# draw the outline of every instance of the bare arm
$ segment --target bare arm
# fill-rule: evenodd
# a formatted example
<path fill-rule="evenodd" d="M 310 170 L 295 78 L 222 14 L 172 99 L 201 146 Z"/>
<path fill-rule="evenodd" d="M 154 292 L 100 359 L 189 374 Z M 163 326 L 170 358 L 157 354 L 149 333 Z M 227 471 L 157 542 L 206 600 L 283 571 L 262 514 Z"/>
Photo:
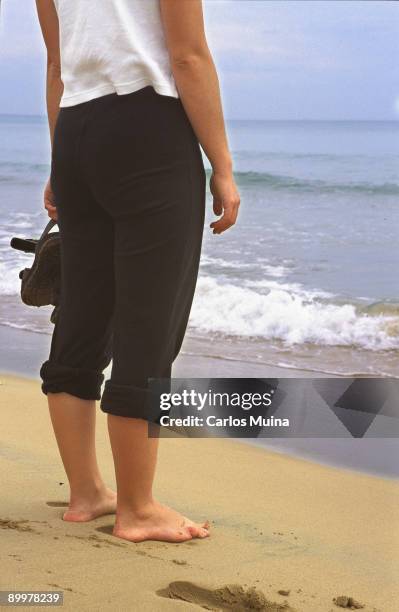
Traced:
<path fill-rule="evenodd" d="M 53 144 L 54 130 L 59 111 L 59 106 L 63 91 L 63 84 L 61 80 L 59 40 L 59 29 L 58 18 L 53 0 L 36 0 L 37 10 L 40 24 L 47 52 L 47 69 L 46 90 L 47 110 L 50 134 L 51 145 Z M 44 196 L 45 206 L 50 217 L 54 219 L 57 218 L 53 195 L 51 189 L 49 181 L 46 186 Z"/>
<path fill-rule="evenodd" d="M 240 200 L 233 176 L 232 161 L 227 140 L 220 93 L 218 77 L 212 57 L 208 47 L 205 34 L 201 0 L 160 0 L 161 13 L 170 59 L 172 71 L 181 100 L 200 143 L 212 166 L 211 190 L 214 197 L 214 212 L 218 215 L 224 214 L 221 219 L 211 224 L 215 233 L 220 233 L 235 223 Z"/>

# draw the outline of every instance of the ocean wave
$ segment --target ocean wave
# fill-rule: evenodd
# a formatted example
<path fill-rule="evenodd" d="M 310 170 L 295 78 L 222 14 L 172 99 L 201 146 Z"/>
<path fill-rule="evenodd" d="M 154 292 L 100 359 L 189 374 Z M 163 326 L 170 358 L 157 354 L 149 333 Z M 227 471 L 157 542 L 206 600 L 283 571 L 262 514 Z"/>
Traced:
<path fill-rule="evenodd" d="M 0 162 L 0 183 L 12 183 L 18 181 L 19 184 L 29 184 L 38 180 L 43 180 L 43 177 L 50 173 L 50 165 L 46 163 L 11 162 Z"/>
<path fill-rule="evenodd" d="M 316 179 L 302 179 L 287 175 L 281 175 L 262 172 L 248 171 L 235 171 L 235 176 L 238 186 L 242 187 L 259 186 L 274 190 L 283 191 L 318 193 L 337 193 L 342 192 L 359 193 L 377 195 L 399 195 L 399 185 L 395 183 L 385 183 L 379 184 L 368 182 L 332 182 Z"/>
<path fill-rule="evenodd" d="M 267 151 L 248 149 L 235 149 L 233 152 L 234 160 L 238 162 L 253 160 L 267 162 L 275 160 L 287 161 L 286 160 L 292 161 L 297 160 L 335 162 L 342 163 L 344 160 L 347 164 L 370 162 L 397 163 L 399 156 L 397 152 L 372 154 L 374 153 L 346 152 L 342 151 L 336 152 L 324 152 L 318 151 L 309 152 L 274 150 Z"/>
<path fill-rule="evenodd" d="M 322 290 L 307 288 L 298 283 L 285 282 L 278 279 L 248 280 L 241 283 L 202 274 L 199 278 L 190 318 L 190 327 L 201 333 L 211 333 L 240 338 L 254 338 L 282 342 L 285 347 L 307 343 L 320 346 L 352 347 L 376 351 L 399 349 L 399 303 L 388 301 L 371 303 L 361 299 L 351 303 L 339 296 Z M 2 318 L 2 324 L 12 325 L 15 318 L 6 314 L 12 311 L 12 301 L 20 292 L 19 270 L 30 265 L 32 259 L 21 257 L 21 261 L 0 266 L 0 293 L 6 301 L 11 299 L 9 312 L 7 305 Z M 31 324 L 27 322 L 27 330 Z"/>
<path fill-rule="evenodd" d="M 242 187 L 262 186 L 271 190 L 318 193 L 335 193 L 344 192 L 380 195 L 399 195 L 399 184 L 392 182 L 377 183 L 368 181 L 335 182 L 318 179 L 302 178 L 294 176 L 251 170 L 246 171 L 236 170 L 234 174 L 238 185 Z M 41 181 L 50 172 L 50 165 L 46 163 L 8 162 L 0 162 L 0 183 L 10 183 L 29 184 Z M 207 171 L 208 177 L 211 171 L 208 167 Z"/>
<path fill-rule="evenodd" d="M 272 290 L 282 290 L 301 297 L 308 301 L 316 298 L 333 298 L 334 294 L 333 293 L 318 289 L 312 289 L 306 288 L 299 283 L 293 283 L 277 281 L 269 279 L 258 280 L 260 281 L 246 280 L 244 286 L 252 288 L 263 294 Z"/>
<path fill-rule="evenodd" d="M 253 270 L 254 266 L 254 262 L 252 261 L 245 262 L 241 260 L 233 260 L 213 257 L 202 252 L 200 266 L 201 270 L 207 270 L 213 274 L 217 275 L 220 271 L 224 272 L 239 273 L 245 269 Z M 282 278 L 291 272 L 293 267 L 292 263 L 290 261 L 290 266 L 284 264 L 284 262 L 280 264 L 274 264 L 264 258 L 257 258 L 256 267 L 267 276 Z"/>
<path fill-rule="evenodd" d="M 317 345 L 355 347 L 372 350 L 386 350 L 399 349 L 399 312 L 386 314 L 370 314 L 361 306 L 349 303 L 341 304 L 302 293 L 293 287 L 289 288 L 275 284 L 267 294 L 260 293 L 251 288 L 221 283 L 210 277 L 201 277 L 198 281 L 196 293 L 190 319 L 191 326 L 203 332 L 221 333 L 230 336 L 253 337 L 280 341 L 288 346 L 297 344 L 310 343 Z"/>

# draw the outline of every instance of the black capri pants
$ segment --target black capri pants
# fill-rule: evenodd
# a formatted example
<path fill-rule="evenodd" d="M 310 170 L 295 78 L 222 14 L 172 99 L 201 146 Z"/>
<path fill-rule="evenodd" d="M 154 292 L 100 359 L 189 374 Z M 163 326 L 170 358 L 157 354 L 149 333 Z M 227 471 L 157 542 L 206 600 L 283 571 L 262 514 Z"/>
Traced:
<path fill-rule="evenodd" d="M 114 415 L 156 421 L 158 417 L 150 400 L 148 378 L 170 378 L 172 363 L 179 353 L 186 329 L 196 284 L 204 225 L 206 176 L 199 144 L 180 99 L 158 94 L 149 86 L 127 95 L 112 94 L 70 107 L 61 108 L 55 130 L 52 157 L 51 182 L 57 208 L 61 245 L 61 283 L 60 306 L 53 333 L 49 357 L 40 367 L 43 393 L 65 392 L 83 399 L 101 399 L 101 410 Z M 103 371 L 112 359 L 112 371 L 102 393 Z"/>

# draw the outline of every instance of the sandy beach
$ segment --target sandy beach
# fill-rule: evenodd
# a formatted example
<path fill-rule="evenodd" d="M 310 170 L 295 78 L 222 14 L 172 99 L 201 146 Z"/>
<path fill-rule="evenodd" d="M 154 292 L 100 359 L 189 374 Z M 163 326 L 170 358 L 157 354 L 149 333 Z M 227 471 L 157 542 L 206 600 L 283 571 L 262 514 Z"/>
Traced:
<path fill-rule="evenodd" d="M 156 542 L 133 544 L 116 539 L 111 534 L 113 520 L 110 515 L 85 524 L 67 524 L 60 519 L 68 496 L 68 487 L 49 424 L 46 401 L 36 381 L 2 374 L 0 389 L 2 421 L 0 455 L 2 498 L 0 519 L 2 568 L 0 589 L 41 590 L 63 590 L 65 610 L 136 610 L 255 609 L 271 611 L 328 612 L 341 609 L 332 601 L 339 596 L 351 597 L 363 605 L 365 612 L 396 612 L 399 592 L 395 579 L 399 570 L 399 482 L 334 468 L 225 440 L 162 439 L 156 483 L 156 497 L 195 519 L 208 518 L 212 523 L 212 538 L 175 545 Z M 104 414 L 98 413 L 98 451 L 101 465 L 107 484 L 114 485 L 114 476 Z"/>

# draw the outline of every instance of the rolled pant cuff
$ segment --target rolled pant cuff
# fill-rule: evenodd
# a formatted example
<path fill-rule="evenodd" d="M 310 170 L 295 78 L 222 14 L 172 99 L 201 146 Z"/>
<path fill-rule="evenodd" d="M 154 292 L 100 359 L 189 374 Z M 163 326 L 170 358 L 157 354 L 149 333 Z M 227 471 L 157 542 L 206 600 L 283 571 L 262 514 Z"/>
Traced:
<path fill-rule="evenodd" d="M 144 388 L 130 385 L 121 385 L 106 381 L 105 386 L 100 405 L 102 411 L 112 415 L 133 418 L 142 419 L 153 423 L 157 423 L 161 413 L 160 407 L 151 401 L 151 392 L 148 388 Z"/>
<path fill-rule="evenodd" d="M 49 360 L 44 362 L 40 369 L 40 375 L 43 381 L 41 388 L 44 394 L 65 392 L 80 398 L 88 400 L 99 400 L 101 396 L 101 386 L 104 379 L 102 372 L 66 366 Z"/>

